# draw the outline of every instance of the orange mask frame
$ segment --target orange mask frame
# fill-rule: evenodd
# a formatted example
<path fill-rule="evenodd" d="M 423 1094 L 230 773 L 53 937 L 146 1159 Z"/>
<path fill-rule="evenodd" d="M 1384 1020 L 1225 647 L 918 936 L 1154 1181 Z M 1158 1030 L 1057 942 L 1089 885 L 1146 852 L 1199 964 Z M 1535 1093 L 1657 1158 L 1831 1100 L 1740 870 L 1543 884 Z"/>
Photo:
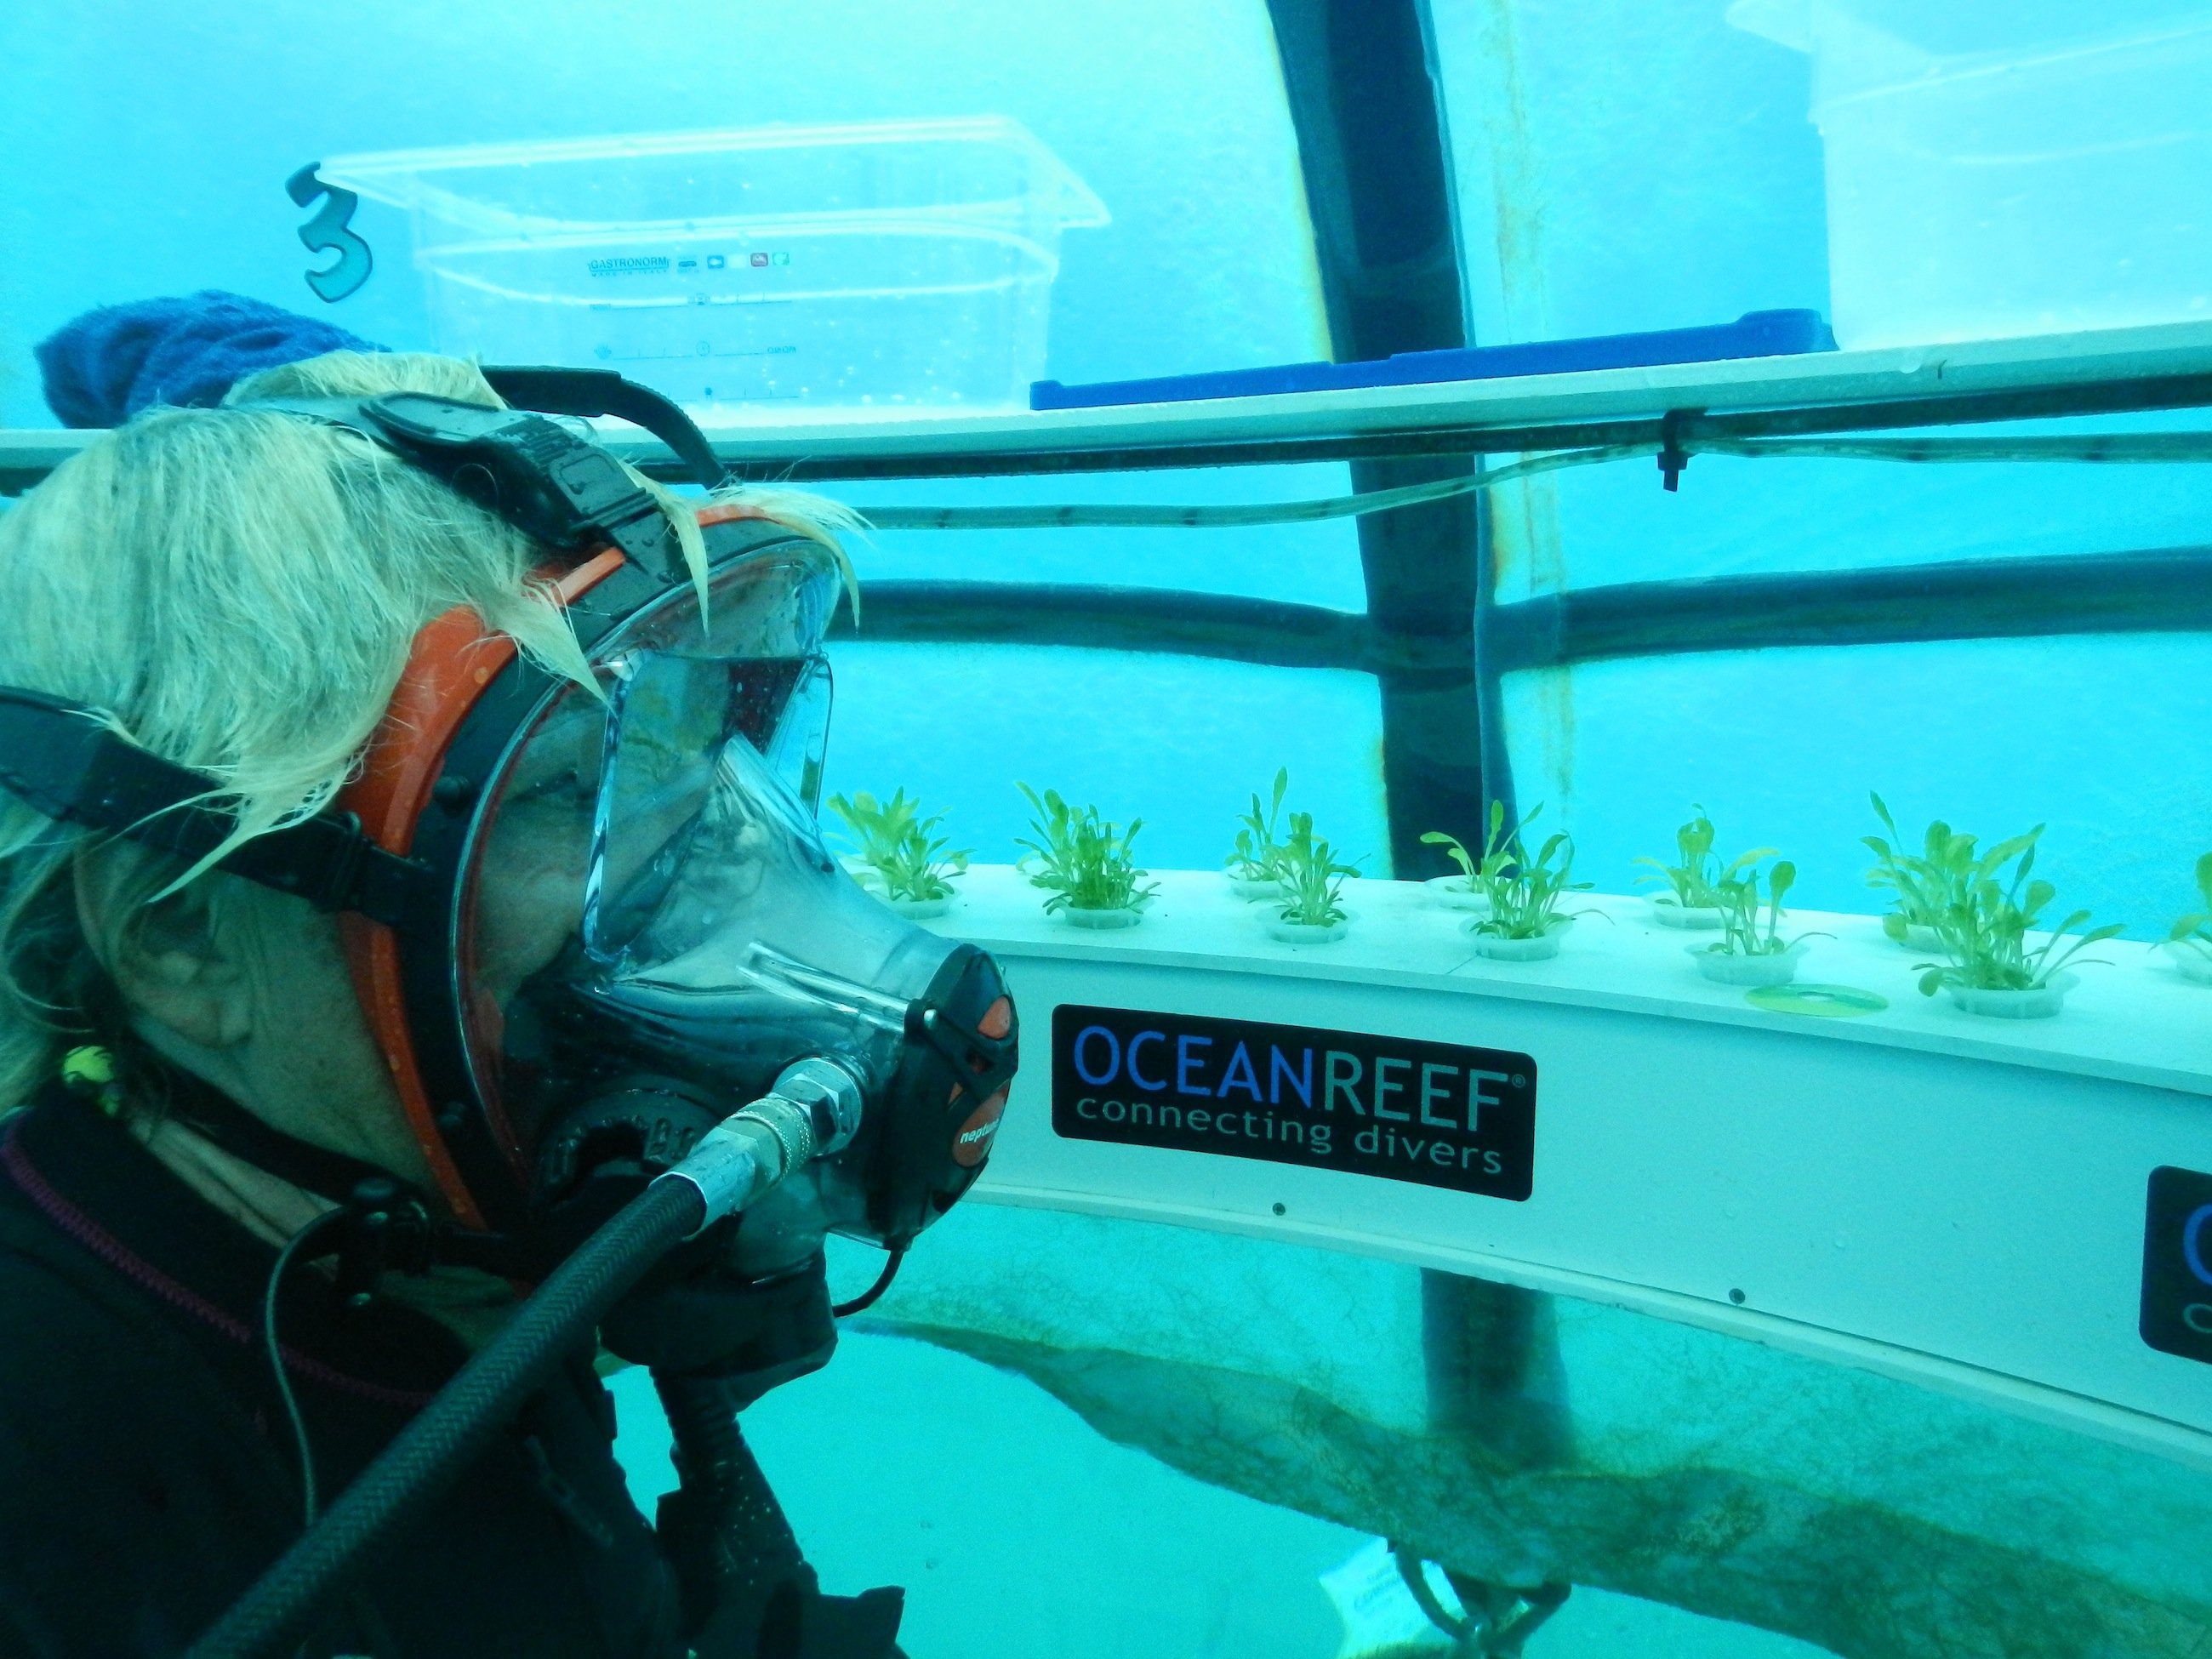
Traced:
<path fill-rule="evenodd" d="M 486 693 L 520 654 L 513 637 L 491 631 L 474 609 L 459 606 L 434 619 L 419 632 L 382 720 L 365 748 L 358 776 L 337 797 L 337 809 L 356 817 L 366 835 L 385 850 L 404 859 L 413 851 L 417 828 L 436 797 L 453 738 Z M 441 1115 L 461 1109 L 430 1099 L 409 1016 L 399 937 L 394 927 L 353 911 L 339 916 L 342 942 L 356 998 L 432 1183 L 456 1220 L 471 1229 L 488 1230 L 484 1210 L 449 1148 Z M 543 572 L 550 597 L 565 611 L 625 567 L 624 554 L 609 546 L 564 571 Z M 714 503 L 697 513 L 702 528 L 739 520 L 774 520 L 759 510 L 735 503 Z M 519 1148 L 508 1146 L 509 1160 L 520 1160 Z"/>

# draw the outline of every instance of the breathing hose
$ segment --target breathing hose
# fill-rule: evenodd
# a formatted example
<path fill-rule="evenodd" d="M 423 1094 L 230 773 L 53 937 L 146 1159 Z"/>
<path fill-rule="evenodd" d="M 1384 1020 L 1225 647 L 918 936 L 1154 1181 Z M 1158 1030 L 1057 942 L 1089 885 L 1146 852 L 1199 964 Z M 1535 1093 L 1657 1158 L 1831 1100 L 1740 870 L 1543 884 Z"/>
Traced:
<path fill-rule="evenodd" d="M 189 1650 L 189 1659 L 243 1659 L 288 1651 L 301 1638 L 319 1605 L 356 1570 L 380 1540 L 397 1533 L 438 1497 L 470 1465 L 550 1372 L 649 1267 L 700 1225 L 705 1206 L 697 1191 L 686 1184 L 654 1185 L 620 1212 L 550 1275 L 493 1342 L 479 1352 L 293 1547 Z"/>
<path fill-rule="evenodd" d="M 717 1380 L 654 1372 L 652 1378 L 670 1426 L 679 1486 L 659 1499 L 654 1528 L 678 1573 L 688 1626 L 696 1628 L 713 1610 L 738 1601 L 756 1611 L 743 1622 L 753 1628 L 777 1587 L 805 1572 L 804 1556 L 782 1509 L 748 1446 L 725 1389 Z"/>
<path fill-rule="evenodd" d="M 844 1144 L 857 1121 L 858 1093 L 853 1091 L 850 1111 L 818 1112 L 805 1087 L 794 1087 L 799 1102 L 774 1094 L 745 1108 L 703 1136 L 690 1156 L 656 1179 L 550 1273 L 493 1340 L 477 1353 L 293 1546 L 188 1650 L 185 1659 L 268 1659 L 293 1651 L 324 1603 L 366 1568 L 377 1549 L 416 1518 L 468 1468 L 548 1376 L 650 1267 L 679 1243 L 745 1206 L 820 1152 Z M 793 1066 L 776 1085 L 781 1091 L 800 1066 Z"/>

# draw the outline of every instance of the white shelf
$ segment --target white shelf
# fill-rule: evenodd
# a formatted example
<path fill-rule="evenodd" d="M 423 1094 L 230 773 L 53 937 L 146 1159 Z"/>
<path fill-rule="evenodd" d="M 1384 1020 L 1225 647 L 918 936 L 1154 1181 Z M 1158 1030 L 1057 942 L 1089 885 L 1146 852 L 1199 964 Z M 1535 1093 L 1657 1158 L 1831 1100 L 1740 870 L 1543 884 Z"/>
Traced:
<path fill-rule="evenodd" d="M 1783 408 L 1863 404 L 1971 394 L 2088 387 L 2128 380 L 2212 375 L 2212 320 L 2039 337 L 1444 383 L 1054 411 L 774 421 L 719 427 L 708 434 L 732 464 L 775 466 L 801 459 L 818 476 L 833 476 L 839 462 L 896 472 L 896 462 L 973 459 L 980 473 L 994 456 L 1383 436 L 1439 429 L 1480 429 L 1656 417 L 1675 409 L 1722 413 Z M 96 434 L 23 428 L 0 431 L 0 472 L 40 472 L 76 453 Z M 666 453 L 617 422 L 608 422 L 615 447 L 636 459 Z"/>
<path fill-rule="evenodd" d="M 1744 992 L 1703 980 L 1682 947 L 1713 938 L 1656 925 L 1642 898 L 1579 893 L 1565 908 L 1588 910 L 1555 959 L 1519 965 L 1478 957 L 1458 927 L 1466 914 L 1442 909 L 1418 883 L 1352 880 L 1345 894 L 1357 917 L 1346 939 L 1330 945 L 1285 945 L 1267 937 L 1257 908 L 1237 902 L 1215 872 L 1153 872 L 1162 890 L 1137 927 L 1112 933 L 1079 929 L 1042 915 L 1041 894 L 1009 866 L 975 866 L 963 883 L 958 908 L 934 926 L 999 951 L 1182 967 L 1233 967 L 1240 972 L 1445 990 L 1698 1020 L 2027 1066 L 2212 1097 L 2212 988 L 2185 981 L 2153 946 L 2117 939 L 2091 948 L 2062 1013 L 2050 1019 L 2010 1020 L 1971 1015 L 1917 992 L 1915 966 L 1929 957 L 1891 944 L 1873 916 L 1792 910 L 1785 932 L 1832 934 L 1812 941 L 1797 975 L 1802 983 L 1849 986 L 1887 997 L 1887 1010 L 1860 1018 L 1820 1018 L 1770 1012 L 1747 1001 Z"/>
<path fill-rule="evenodd" d="M 732 462 L 760 464 L 801 455 L 811 463 L 1169 446 L 1265 442 L 1653 417 L 1682 408 L 1718 413 L 2091 386 L 2128 380 L 2212 374 L 2212 320 L 2011 339 L 1442 383 L 1051 411 L 730 426 L 711 431 L 719 452 Z"/>
<path fill-rule="evenodd" d="M 1772 1014 L 1699 977 L 1682 947 L 1699 937 L 1653 925 L 1638 898 L 1577 896 L 1590 909 L 1553 961 L 1509 965 L 1474 957 L 1452 913 L 1410 883 L 1351 883 L 1352 933 L 1338 945 L 1297 947 L 1275 943 L 1216 872 L 1156 872 L 1160 894 L 1138 927 L 1097 933 L 1045 918 L 1039 892 L 1006 866 L 970 871 L 959 908 L 929 927 L 988 948 L 1003 963 L 1025 1024 L 1025 1059 L 977 1198 L 1000 1203 L 1173 1223 L 1462 1272 L 1705 1327 L 1893 1376 L 2212 1469 L 2212 1400 L 2202 1365 L 2148 1348 L 2138 1334 L 2146 1182 L 2160 1164 L 2212 1169 L 2212 989 L 2185 982 L 2142 944 L 2101 945 L 2057 1018 L 2018 1022 L 1976 1018 L 1917 994 L 1913 953 L 1888 944 L 1872 917 L 1796 913 L 1792 928 L 1820 930 L 1799 977 L 1879 992 L 1890 1007 L 1856 1019 Z M 1533 1190 L 1525 1201 L 1419 1185 L 1304 1159 L 1293 1163 L 1060 1135 L 1052 1123 L 1051 1013 L 1065 1004 L 1232 1018 L 1492 1048 L 1532 1057 L 1537 1072 Z"/>

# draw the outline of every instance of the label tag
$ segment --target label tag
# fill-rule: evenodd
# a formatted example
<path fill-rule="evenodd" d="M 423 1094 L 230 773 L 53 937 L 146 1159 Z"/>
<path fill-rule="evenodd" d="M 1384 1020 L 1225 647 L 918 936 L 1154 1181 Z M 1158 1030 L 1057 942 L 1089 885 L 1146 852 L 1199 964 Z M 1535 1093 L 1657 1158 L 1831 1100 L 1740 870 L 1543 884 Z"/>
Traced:
<path fill-rule="evenodd" d="M 1532 1193 L 1535 1067 L 1529 1056 L 1510 1051 L 1256 1022 L 1062 1004 L 1053 1013 L 1053 1127 L 1061 1138 L 1152 1146 L 1331 1169 L 1522 1201 Z"/>
<path fill-rule="evenodd" d="M 1411 1591 L 1387 1540 L 1375 1539 L 1330 1572 L 1320 1576 L 1320 1584 L 1337 1608 L 1345 1632 L 1335 1659 L 1447 1659 L 1465 1650 L 1430 1618 Z M 1432 1595 L 1450 1617 L 1464 1617 L 1464 1610 L 1442 1569 L 1424 1561 L 1420 1569 Z"/>
<path fill-rule="evenodd" d="M 2140 1332 L 2143 1340 L 2156 1350 L 2212 1364 L 2212 1174 L 2164 1165 L 2153 1170 L 2148 1184 Z"/>

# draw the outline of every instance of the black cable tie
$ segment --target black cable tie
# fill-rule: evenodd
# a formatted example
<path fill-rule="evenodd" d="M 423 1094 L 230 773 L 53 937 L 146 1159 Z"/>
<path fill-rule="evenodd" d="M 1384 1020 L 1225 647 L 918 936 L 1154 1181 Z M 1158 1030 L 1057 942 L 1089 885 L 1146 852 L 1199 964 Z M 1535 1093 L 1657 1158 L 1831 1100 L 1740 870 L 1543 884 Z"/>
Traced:
<path fill-rule="evenodd" d="M 1662 477 L 1662 488 L 1668 492 L 1677 492 L 1680 476 L 1692 458 L 1681 446 L 1681 428 L 1684 422 L 1695 418 L 1704 411 L 1670 410 L 1662 416 L 1660 427 L 1661 446 L 1657 457 L 1657 464 Z"/>

